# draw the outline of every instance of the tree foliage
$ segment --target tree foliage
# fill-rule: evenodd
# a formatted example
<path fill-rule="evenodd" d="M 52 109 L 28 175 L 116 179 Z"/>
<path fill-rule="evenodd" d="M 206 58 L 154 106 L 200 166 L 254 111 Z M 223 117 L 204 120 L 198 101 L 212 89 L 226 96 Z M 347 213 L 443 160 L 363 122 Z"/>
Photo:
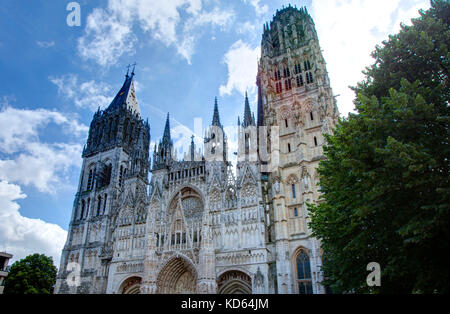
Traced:
<path fill-rule="evenodd" d="M 449 26 L 450 6 L 448 1 L 437 0 L 432 2 L 429 11 L 420 11 L 420 17 L 412 20 L 412 26 L 402 25 L 400 33 L 392 36 L 372 53 L 376 63 L 365 70 L 366 79 L 353 88 L 358 96 L 355 102 L 357 113 L 340 120 L 332 136 L 327 136 L 327 145 L 324 150 L 327 160 L 321 162 L 318 168 L 323 201 L 316 205 L 309 206 L 313 232 L 322 242 L 323 249 L 326 253 L 323 267 L 327 278 L 326 283 L 336 292 L 377 293 L 449 293 L 450 269 L 447 264 L 447 256 L 450 251 L 449 120 L 449 56 L 448 47 L 450 36 Z M 369 262 L 378 262 L 381 266 L 381 287 L 368 287 L 366 283 L 367 272 L 366 267 Z"/>
<path fill-rule="evenodd" d="M 53 264 L 53 259 L 42 254 L 32 254 L 14 263 L 11 267 L 8 276 L 5 281 L 4 294 L 51 294 L 53 291 L 53 287 L 56 281 L 57 269 Z"/>

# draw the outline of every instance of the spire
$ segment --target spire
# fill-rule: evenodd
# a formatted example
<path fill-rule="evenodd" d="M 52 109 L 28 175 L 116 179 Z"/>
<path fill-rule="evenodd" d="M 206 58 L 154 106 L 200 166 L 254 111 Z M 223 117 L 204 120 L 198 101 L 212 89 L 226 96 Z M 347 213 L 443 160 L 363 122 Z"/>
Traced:
<path fill-rule="evenodd" d="M 169 113 L 167 113 L 167 116 L 165 126 L 163 137 L 163 141 L 162 139 L 163 144 L 166 144 L 171 142 L 170 128 Z"/>
<path fill-rule="evenodd" d="M 121 88 L 105 111 L 112 111 L 124 107 L 134 112 L 140 113 L 139 107 L 137 103 L 137 100 L 135 96 L 133 80 L 134 76 L 134 67 L 133 72 L 129 76 L 129 69 L 131 66 L 130 64 L 127 68 L 127 72 L 125 76 L 125 80 Z"/>
<path fill-rule="evenodd" d="M 222 127 L 220 120 L 218 108 L 217 97 L 215 97 L 214 111 L 213 115 L 212 126 L 217 126 Z"/>
<path fill-rule="evenodd" d="M 253 125 L 253 121 L 251 112 L 249 104 L 247 92 L 245 94 L 245 101 L 244 118 L 243 125 L 244 127 L 248 127 L 249 125 Z"/>

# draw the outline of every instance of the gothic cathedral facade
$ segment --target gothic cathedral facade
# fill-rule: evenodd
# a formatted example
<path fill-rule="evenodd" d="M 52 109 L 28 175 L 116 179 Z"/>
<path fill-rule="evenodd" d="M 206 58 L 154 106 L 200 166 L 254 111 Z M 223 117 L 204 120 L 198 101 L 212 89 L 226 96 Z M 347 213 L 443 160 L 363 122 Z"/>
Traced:
<path fill-rule="evenodd" d="M 251 112 L 247 96 L 245 97 L 243 121 L 238 118 L 239 147 L 236 168 L 229 162 L 227 137 L 221 124 L 217 100 L 214 105 L 212 122 L 205 133 L 203 153 L 191 142 L 190 150 L 181 161 L 175 157 L 168 115 L 163 136 L 149 158 L 150 126 L 141 116 L 133 83 L 134 72 L 126 75 L 124 84 L 108 108 L 96 112 L 91 123 L 87 142 L 83 152 L 83 162 L 66 243 L 62 253 L 55 293 L 236 293 L 256 294 L 324 293 L 320 242 L 312 236 L 308 224 L 308 212 L 306 204 L 320 201 L 317 168 L 323 157 L 324 133 L 330 133 L 339 116 L 313 21 L 305 8 L 298 9 L 290 6 L 277 12 L 270 24 L 264 25 L 257 79 L 258 94 L 257 117 Z"/>

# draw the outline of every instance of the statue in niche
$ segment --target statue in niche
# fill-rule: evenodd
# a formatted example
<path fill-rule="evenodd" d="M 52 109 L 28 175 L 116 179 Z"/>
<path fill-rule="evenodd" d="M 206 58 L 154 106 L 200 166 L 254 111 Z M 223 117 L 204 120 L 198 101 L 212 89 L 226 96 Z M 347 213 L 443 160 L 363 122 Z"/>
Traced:
<path fill-rule="evenodd" d="M 274 184 L 274 188 L 275 194 L 280 194 L 280 185 L 279 180 L 276 180 Z"/>

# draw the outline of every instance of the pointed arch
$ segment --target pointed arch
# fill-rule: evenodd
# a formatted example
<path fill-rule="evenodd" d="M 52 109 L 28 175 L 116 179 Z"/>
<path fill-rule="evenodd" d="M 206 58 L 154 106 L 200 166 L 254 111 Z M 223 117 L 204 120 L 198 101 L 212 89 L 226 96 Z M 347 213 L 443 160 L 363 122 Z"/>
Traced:
<path fill-rule="evenodd" d="M 218 289 L 219 294 L 252 294 L 252 280 L 250 276 L 246 273 L 240 270 L 232 269 L 234 270 L 228 270 L 224 272 L 219 276 L 217 281 Z"/>
<path fill-rule="evenodd" d="M 190 293 L 195 293 L 197 289 L 197 272 L 195 266 L 189 258 L 182 254 L 175 255 L 163 263 L 157 276 L 157 293 L 167 294 Z"/>
<path fill-rule="evenodd" d="M 310 256 L 308 251 L 304 246 L 299 246 L 294 252 L 292 256 L 292 261 L 295 277 L 296 286 L 296 290 L 298 294 L 313 294 L 312 279 Z"/>
<path fill-rule="evenodd" d="M 142 280 L 142 278 L 138 276 L 130 276 L 132 277 L 128 277 L 122 281 L 122 282 L 119 286 L 118 293 L 121 294 L 140 294 L 140 288 Z"/>

